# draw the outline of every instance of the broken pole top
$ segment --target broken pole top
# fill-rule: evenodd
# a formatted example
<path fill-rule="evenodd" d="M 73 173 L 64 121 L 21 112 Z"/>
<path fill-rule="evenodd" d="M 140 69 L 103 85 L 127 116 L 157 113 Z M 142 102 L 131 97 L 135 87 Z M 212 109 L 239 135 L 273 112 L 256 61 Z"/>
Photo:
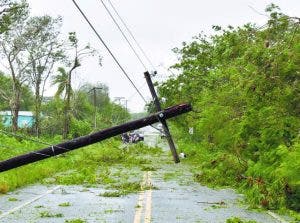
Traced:
<path fill-rule="evenodd" d="M 133 121 L 109 128 L 84 136 L 78 138 L 42 149 L 25 154 L 14 157 L 4 161 L 0 161 L 0 172 L 2 172 L 22 166 L 31 163 L 64 153 L 89 145 L 99 142 L 104 140 L 121 134 L 130 131 L 144 127 L 153 124 L 162 120 L 168 119 L 188 112 L 192 110 L 191 105 L 189 104 L 181 104 L 166 109 L 146 117 Z"/>

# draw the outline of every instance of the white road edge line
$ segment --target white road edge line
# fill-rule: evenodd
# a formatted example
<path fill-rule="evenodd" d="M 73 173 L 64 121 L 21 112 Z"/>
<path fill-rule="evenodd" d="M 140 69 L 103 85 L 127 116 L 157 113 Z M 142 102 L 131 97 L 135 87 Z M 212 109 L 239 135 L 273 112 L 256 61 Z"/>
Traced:
<path fill-rule="evenodd" d="M 54 192 L 56 190 L 60 188 L 62 186 L 58 186 L 54 187 L 55 188 L 49 190 L 45 193 L 34 198 L 14 208 L 1 214 L 0 216 L 0 220 L 1 219 L 8 215 L 13 213 L 18 210 L 36 201 L 49 194 Z"/>
<path fill-rule="evenodd" d="M 269 211 L 267 211 L 268 214 L 277 220 L 282 223 L 289 223 L 283 219 L 279 216 L 273 212 Z"/>

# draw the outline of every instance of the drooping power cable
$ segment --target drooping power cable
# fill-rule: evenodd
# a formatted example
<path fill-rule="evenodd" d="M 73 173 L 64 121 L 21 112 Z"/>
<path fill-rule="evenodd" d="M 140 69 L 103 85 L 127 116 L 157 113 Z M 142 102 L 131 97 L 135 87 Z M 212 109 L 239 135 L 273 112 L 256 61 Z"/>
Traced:
<path fill-rule="evenodd" d="M 146 65 L 145 65 L 135 49 L 134 49 L 133 45 L 132 45 L 127 37 L 121 28 L 116 20 L 112 14 L 109 9 L 103 1 L 104 0 L 100 0 L 105 9 L 113 21 L 115 25 L 116 25 L 118 29 L 121 33 L 124 38 L 135 55 L 143 67 L 144 67 L 144 68 L 146 72 L 147 68 Z"/>
<path fill-rule="evenodd" d="M 121 70 L 126 77 L 130 82 L 132 85 L 136 90 L 141 97 L 146 104 L 147 102 L 145 98 L 141 93 L 134 83 L 133 82 L 127 73 L 121 65 L 117 59 L 107 45 L 101 37 L 100 35 L 91 23 L 85 14 L 81 9 L 78 4 L 77 4 L 75 0 L 71 0 L 89 25 L 96 35 L 101 42 L 112 57 L 113 59 Z"/>
<path fill-rule="evenodd" d="M 114 11 L 126 29 L 129 34 L 135 42 L 139 49 L 142 53 L 143 55 L 151 66 L 152 66 L 153 70 L 156 70 L 155 67 L 149 58 L 146 53 L 141 46 L 129 28 L 126 24 L 125 22 L 120 15 L 110 0 L 107 0 Z"/>

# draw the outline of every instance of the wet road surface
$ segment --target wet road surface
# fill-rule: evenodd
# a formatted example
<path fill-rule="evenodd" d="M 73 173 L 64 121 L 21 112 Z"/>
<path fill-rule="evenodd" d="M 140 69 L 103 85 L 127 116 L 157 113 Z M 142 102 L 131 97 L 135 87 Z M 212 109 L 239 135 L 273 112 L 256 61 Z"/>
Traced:
<path fill-rule="evenodd" d="M 164 154 L 166 162 L 155 164 L 159 168 L 155 171 L 140 171 L 136 170 L 135 174 L 139 176 L 143 190 L 137 194 L 131 194 L 120 197 L 104 197 L 99 195 L 109 190 L 102 185 L 98 185 L 93 187 L 77 186 L 61 186 L 53 185 L 49 186 L 39 185 L 35 185 L 20 189 L 0 197 L 0 222 L 7 223 L 48 223 L 81 222 L 112 222 L 137 223 L 144 222 L 146 223 L 155 222 L 159 223 L 164 222 L 192 222 L 225 223 L 227 218 L 238 217 L 263 223 L 272 223 L 281 222 L 264 212 L 258 212 L 247 210 L 247 207 L 241 204 L 242 196 L 229 189 L 215 190 L 198 184 L 193 181 L 193 177 L 188 166 L 181 164 L 173 164 L 170 160 L 169 154 Z M 148 134 L 145 137 L 149 143 L 156 144 L 156 134 L 147 130 Z"/>

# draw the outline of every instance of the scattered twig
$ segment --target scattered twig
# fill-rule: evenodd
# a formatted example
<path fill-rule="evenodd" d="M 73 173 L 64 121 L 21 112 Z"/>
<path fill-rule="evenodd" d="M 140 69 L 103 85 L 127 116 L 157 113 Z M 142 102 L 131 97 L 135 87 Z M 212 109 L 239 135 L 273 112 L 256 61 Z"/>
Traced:
<path fill-rule="evenodd" d="M 210 204 L 223 205 L 225 205 L 225 202 L 224 201 L 216 202 L 209 202 L 203 201 L 199 201 L 196 203 Z"/>

